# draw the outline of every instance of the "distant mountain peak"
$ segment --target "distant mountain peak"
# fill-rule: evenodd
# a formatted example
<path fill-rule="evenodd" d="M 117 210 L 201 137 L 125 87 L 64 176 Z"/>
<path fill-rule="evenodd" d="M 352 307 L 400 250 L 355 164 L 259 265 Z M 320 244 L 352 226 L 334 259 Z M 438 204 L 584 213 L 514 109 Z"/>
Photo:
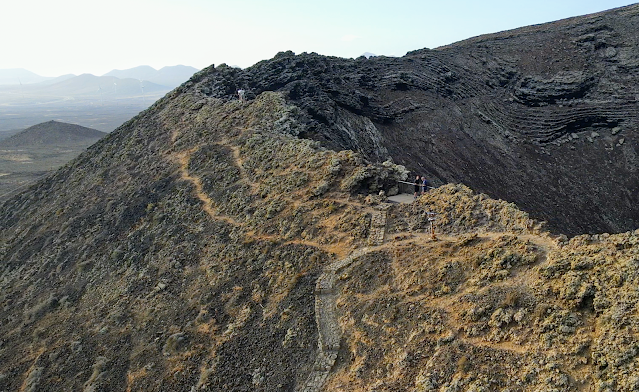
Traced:
<path fill-rule="evenodd" d="M 0 142 L 0 147 L 13 147 L 43 145 L 51 145 L 75 143 L 84 143 L 88 141 L 95 141 L 106 135 L 106 133 L 90 128 L 78 125 L 54 120 L 50 120 L 39 124 L 34 125 Z"/>

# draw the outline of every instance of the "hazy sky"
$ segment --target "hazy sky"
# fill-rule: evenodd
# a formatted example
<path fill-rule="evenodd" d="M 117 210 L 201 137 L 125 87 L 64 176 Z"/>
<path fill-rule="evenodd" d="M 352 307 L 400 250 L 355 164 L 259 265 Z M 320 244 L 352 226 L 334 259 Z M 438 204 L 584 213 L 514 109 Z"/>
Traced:
<path fill-rule="evenodd" d="M 125 69 L 140 65 L 163 66 L 181 64 L 202 68 L 212 64 L 224 63 L 246 67 L 258 61 L 272 57 L 279 51 L 309 52 L 346 57 L 356 57 L 365 52 L 402 56 L 408 51 L 426 47 L 433 48 L 474 36 L 596 12 L 635 3 L 623 0 L 395 0 L 111 0 L 0 0 L 0 69 L 25 68 L 44 76 L 56 76 L 68 73 L 90 73 L 101 75 L 113 69 Z"/>

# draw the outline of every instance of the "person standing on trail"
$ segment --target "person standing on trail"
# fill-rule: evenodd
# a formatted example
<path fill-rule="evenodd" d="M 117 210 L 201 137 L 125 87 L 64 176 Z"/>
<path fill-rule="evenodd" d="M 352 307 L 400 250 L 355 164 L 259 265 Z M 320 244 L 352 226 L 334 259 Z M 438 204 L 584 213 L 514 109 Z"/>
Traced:
<path fill-rule="evenodd" d="M 421 179 L 419 175 L 417 175 L 414 182 L 414 198 L 415 200 L 418 196 L 422 185 L 422 183 Z"/>
<path fill-rule="evenodd" d="M 243 89 L 238 89 L 238 91 L 237 91 L 240 102 L 244 102 L 245 90 Z"/>
<path fill-rule="evenodd" d="M 421 177 L 422 185 L 421 194 L 423 195 L 424 193 L 428 191 L 428 183 L 425 177 L 423 176 Z"/>

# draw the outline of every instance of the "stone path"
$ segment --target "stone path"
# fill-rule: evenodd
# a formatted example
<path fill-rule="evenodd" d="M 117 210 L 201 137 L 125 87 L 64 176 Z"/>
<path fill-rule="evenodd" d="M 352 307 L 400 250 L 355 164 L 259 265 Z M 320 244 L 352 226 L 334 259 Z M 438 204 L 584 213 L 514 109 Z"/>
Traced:
<path fill-rule="evenodd" d="M 306 381 L 297 391 L 302 392 L 320 392 L 337 359 L 342 335 L 341 329 L 337 319 L 335 285 L 338 271 L 352 264 L 358 258 L 372 250 L 368 246 L 357 250 L 345 258 L 334 262 L 325 267 L 316 282 L 315 293 L 315 314 L 318 331 L 318 352 L 312 369 Z M 388 205 L 383 204 L 373 213 L 368 241 L 371 246 L 383 245 Z"/>
<path fill-rule="evenodd" d="M 322 273 L 316 281 L 315 294 L 315 315 L 318 328 L 318 353 L 311 372 L 302 387 L 297 390 L 300 392 L 319 392 L 324 384 L 337 359 L 342 333 L 337 320 L 336 307 L 336 295 L 334 289 L 338 271 L 353 263 L 359 257 L 370 251 L 369 248 L 361 248 L 345 258 L 334 262 L 324 268 Z"/>
<path fill-rule="evenodd" d="M 381 204 L 375 212 L 374 212 L 371 220 L 371 224 L 368 241 L 369 245 L 373 246 L 377 246 L 382 245 L 384 241 L 385 229 L 387 217 L 387 209 L 391 206 L 388 204 Z"/>
<path fill-rule="evenodd" d="M 415 199 L 413 194 L 407 194 L 404 193 L 393 196 L 389 196 L 388 199 L 389 202 L 400 204 L 409 204 L 414 203 Z"/>

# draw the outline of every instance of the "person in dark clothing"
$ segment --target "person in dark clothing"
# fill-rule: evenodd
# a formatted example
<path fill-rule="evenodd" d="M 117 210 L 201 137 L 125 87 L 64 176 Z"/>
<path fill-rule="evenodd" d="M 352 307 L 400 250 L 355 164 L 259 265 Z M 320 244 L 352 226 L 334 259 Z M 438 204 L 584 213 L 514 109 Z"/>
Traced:
<path fill-rule="evenodd" d="M 422 185 L 421 194 L 423 195 L 424 193 L 428 191 L 428 183 L 425 177 L 423 176 L 421 177 Z"/>
<path fill-rule="evenodd" d="M 421 188 L 422 183 L 421 179 L 419 175 L 417 175 L 414 182 L 414 198 L 415 200 L 418 196 Z"/>

